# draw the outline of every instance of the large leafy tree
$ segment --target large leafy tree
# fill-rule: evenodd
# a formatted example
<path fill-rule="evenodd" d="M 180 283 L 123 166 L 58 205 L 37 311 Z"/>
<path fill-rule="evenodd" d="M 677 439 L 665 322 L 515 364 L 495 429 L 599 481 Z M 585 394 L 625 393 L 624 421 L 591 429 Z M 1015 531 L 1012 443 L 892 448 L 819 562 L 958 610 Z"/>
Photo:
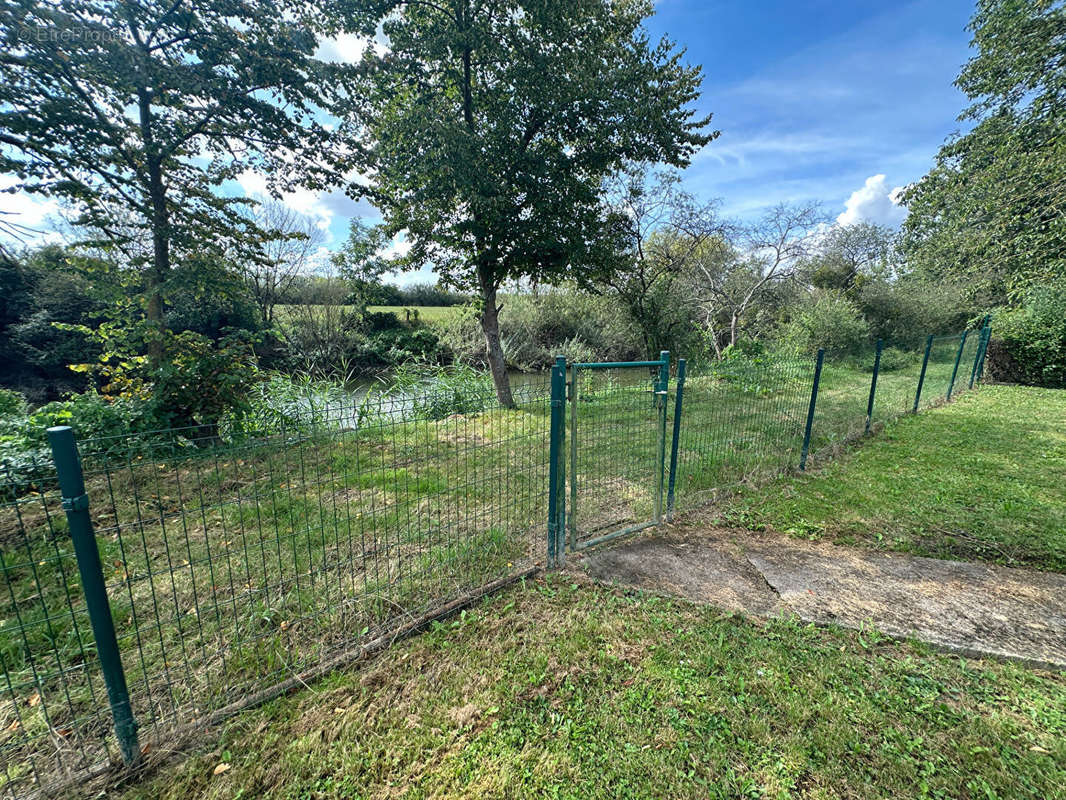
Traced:
<path fill-rule="evenodd" d="M 381 25 L 388 43 L 383 52 L 367 54 L 361 65 L 362 84 L 348 121 L 363 128 L 362 166 L 369 181 L 353 185 L 353 193 L 370 197 L 381 208 L 390 233 L 404 232 L 411 246 L 405 260 L 410 267 L 433 263 L 443 283 L 479 293 L 482 326 L 499 401 L 513 405 L 498 328 L 498 289 L 507 279 L 550 283 L 566 278 L 582 283 L 609 268 L 617 246 L 603 194 L 603 180 L 628 161 L 663 162 L 680 167 L 714 135 L 690 108 L 702 81 L 700 68 L 687 66 L 668 39 L 653 44 L 642 24 L 653 7 L 645 0 L 416 0 L 388 3 L 361 18 L 366 33 Z"/>
<path fill-rule="evenodd" d="M 329 29 L 324 12 L 312 19 L 306 6 L 292 0 L 28 0 L 0 0 L 0 170 L 19 175 L 21 189 L 67 198 L 82 212 L 81 223 L 121 244 L 139 232 L 113 224 L 116 207 L 152 242 L 143 260 L 144 312 L 150 325 L 149 352 L 157 363 L 162 356 L 166 296 L 175 254 L 242 251 L 255 258 L 263 233 L 248 215 L 240 213 L 241 199 L 226 195 L 223 184 L 249 169 L 265 172 L 274 190 L 290 189 L 295 182 L 318 189 L 338 180 L 345 167 L 336 150 L 335 134 L 321 120 L 322 111 L 342 88 L 344 67 L 315 60 L 316 35 Z"/>
<path fill-rule="evenodd" d="M 979 0 L 970 28 L 977 52 L 963 68 L 955 83 L 972 102 L 959 119 L 974 124 L 971 130 L 948 141 L 939 152 L 934 170 L 904 192 L 903 199 L 910 211 L 903 230 L 909 264 L 934 279 L 954 279 L 970 288 L 975 302 L 990 305 L 1016 300 L 1034 286 L 1066 279 L 1066 5 L 1060 0 Z"/>

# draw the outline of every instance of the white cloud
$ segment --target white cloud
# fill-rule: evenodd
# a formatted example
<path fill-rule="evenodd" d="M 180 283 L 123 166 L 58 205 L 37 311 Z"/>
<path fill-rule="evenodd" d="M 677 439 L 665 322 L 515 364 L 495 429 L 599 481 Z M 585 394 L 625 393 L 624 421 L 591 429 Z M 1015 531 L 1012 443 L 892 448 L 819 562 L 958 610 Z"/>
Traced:
<path fill-rule="evenodd" d="M 317 227 L 324 231 L 328 231 L 334 219 L 334 209 L 324 193 L 301 188 L 290 192 L 282 193 L 279 201 L 293 210 L 314 220 Z M 247 170 L 237 175 L 237 182 L 247 196 L 260 201 L 270 198 L 266 178 L 262 174 Z"/>
<path fill-rule="evenodd" d="M 0 175 L 0 210 L 5 216 L 8 222 L 31 228 L 40 228 L 46 221 L 49 216 L 58 212 L 58 205 L 54 199 L 27 193 L 23 191 L 9 191 L 20 182 L 13 176 L 7 175 Z"/>
<path fill-rule="evenodd" d="M 379 55 L 384 54 L 388 48 L 386 38 L 380 28 L 372 39 L 349 33 L 342 33 L 335 37 L 325 38 L 320 39 L 314 56 L 321 60 L 334 63 L 359 63 L 369 46 Z"/>
<path fill-rule="evenodd" d="M 849 225 L 861 222 L 868 222 L 893 227 L 900 224 L 906 217 L 907 211 L 899 202 L 899 196 L 903 187 L 888 188 L 885 174 L 878 174 L 867 178 L 863 187 L 853 192 L 845 204 L 845 210 L 837 218 L 837 222 L 842 225 Z"/>

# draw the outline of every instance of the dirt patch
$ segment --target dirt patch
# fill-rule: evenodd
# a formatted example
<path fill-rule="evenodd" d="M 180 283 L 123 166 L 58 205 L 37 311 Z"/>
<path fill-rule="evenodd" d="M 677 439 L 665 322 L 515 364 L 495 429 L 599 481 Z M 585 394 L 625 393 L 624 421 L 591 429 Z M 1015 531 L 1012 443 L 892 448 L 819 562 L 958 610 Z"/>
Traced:
<path fill-rule="evenodd" d="M 594 580 L 682 598 L 754 616 L 793 614 L 806 621 L 858 629 L 872 627 L 893 637 L 914 637 L 942 648 L 971 655 L 1008 658 L 1042 666 L 1066 669 L 1066 575 L 886 553 L 710 527 L 668 529 L 571 558 L 569 566 L 587 573 Z"/>

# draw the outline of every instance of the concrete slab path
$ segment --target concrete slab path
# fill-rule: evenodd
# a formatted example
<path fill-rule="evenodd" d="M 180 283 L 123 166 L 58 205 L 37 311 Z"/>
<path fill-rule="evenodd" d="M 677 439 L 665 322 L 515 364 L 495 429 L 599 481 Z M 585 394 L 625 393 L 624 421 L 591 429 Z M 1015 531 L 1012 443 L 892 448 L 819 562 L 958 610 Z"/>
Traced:
<path fill-rule="evenodd" d="M 1066 668 L 1066 575 L 873 551 L 749 532 L 687 527 L 667 529 L 569 558 L 569 568 L 583 570 L 595 580 L 666 594 L 756 616 L 794 614 L 805 621 L 854 628 L 870 625 L 893 637 L 914 637 L 942 648 L 969 655 L 1007 658 L 1058 669 Z"/>

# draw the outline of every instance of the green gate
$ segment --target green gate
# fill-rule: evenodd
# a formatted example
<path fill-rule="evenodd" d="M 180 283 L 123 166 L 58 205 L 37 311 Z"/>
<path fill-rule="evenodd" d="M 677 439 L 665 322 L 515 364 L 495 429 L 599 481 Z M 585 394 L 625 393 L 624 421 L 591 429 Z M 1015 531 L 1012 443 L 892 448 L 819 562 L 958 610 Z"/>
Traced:
<path fill-rule="evenodd" d="M 658 360 L 629 362 L 580 362 L 569 364 L 568 376 L 565 465 L 567 496 L 565 520 L 567 547 L 572 553 L 597 543 L 658 524 L 663 518 L 669 382 L 669 353 L 664 351 Z"/>

